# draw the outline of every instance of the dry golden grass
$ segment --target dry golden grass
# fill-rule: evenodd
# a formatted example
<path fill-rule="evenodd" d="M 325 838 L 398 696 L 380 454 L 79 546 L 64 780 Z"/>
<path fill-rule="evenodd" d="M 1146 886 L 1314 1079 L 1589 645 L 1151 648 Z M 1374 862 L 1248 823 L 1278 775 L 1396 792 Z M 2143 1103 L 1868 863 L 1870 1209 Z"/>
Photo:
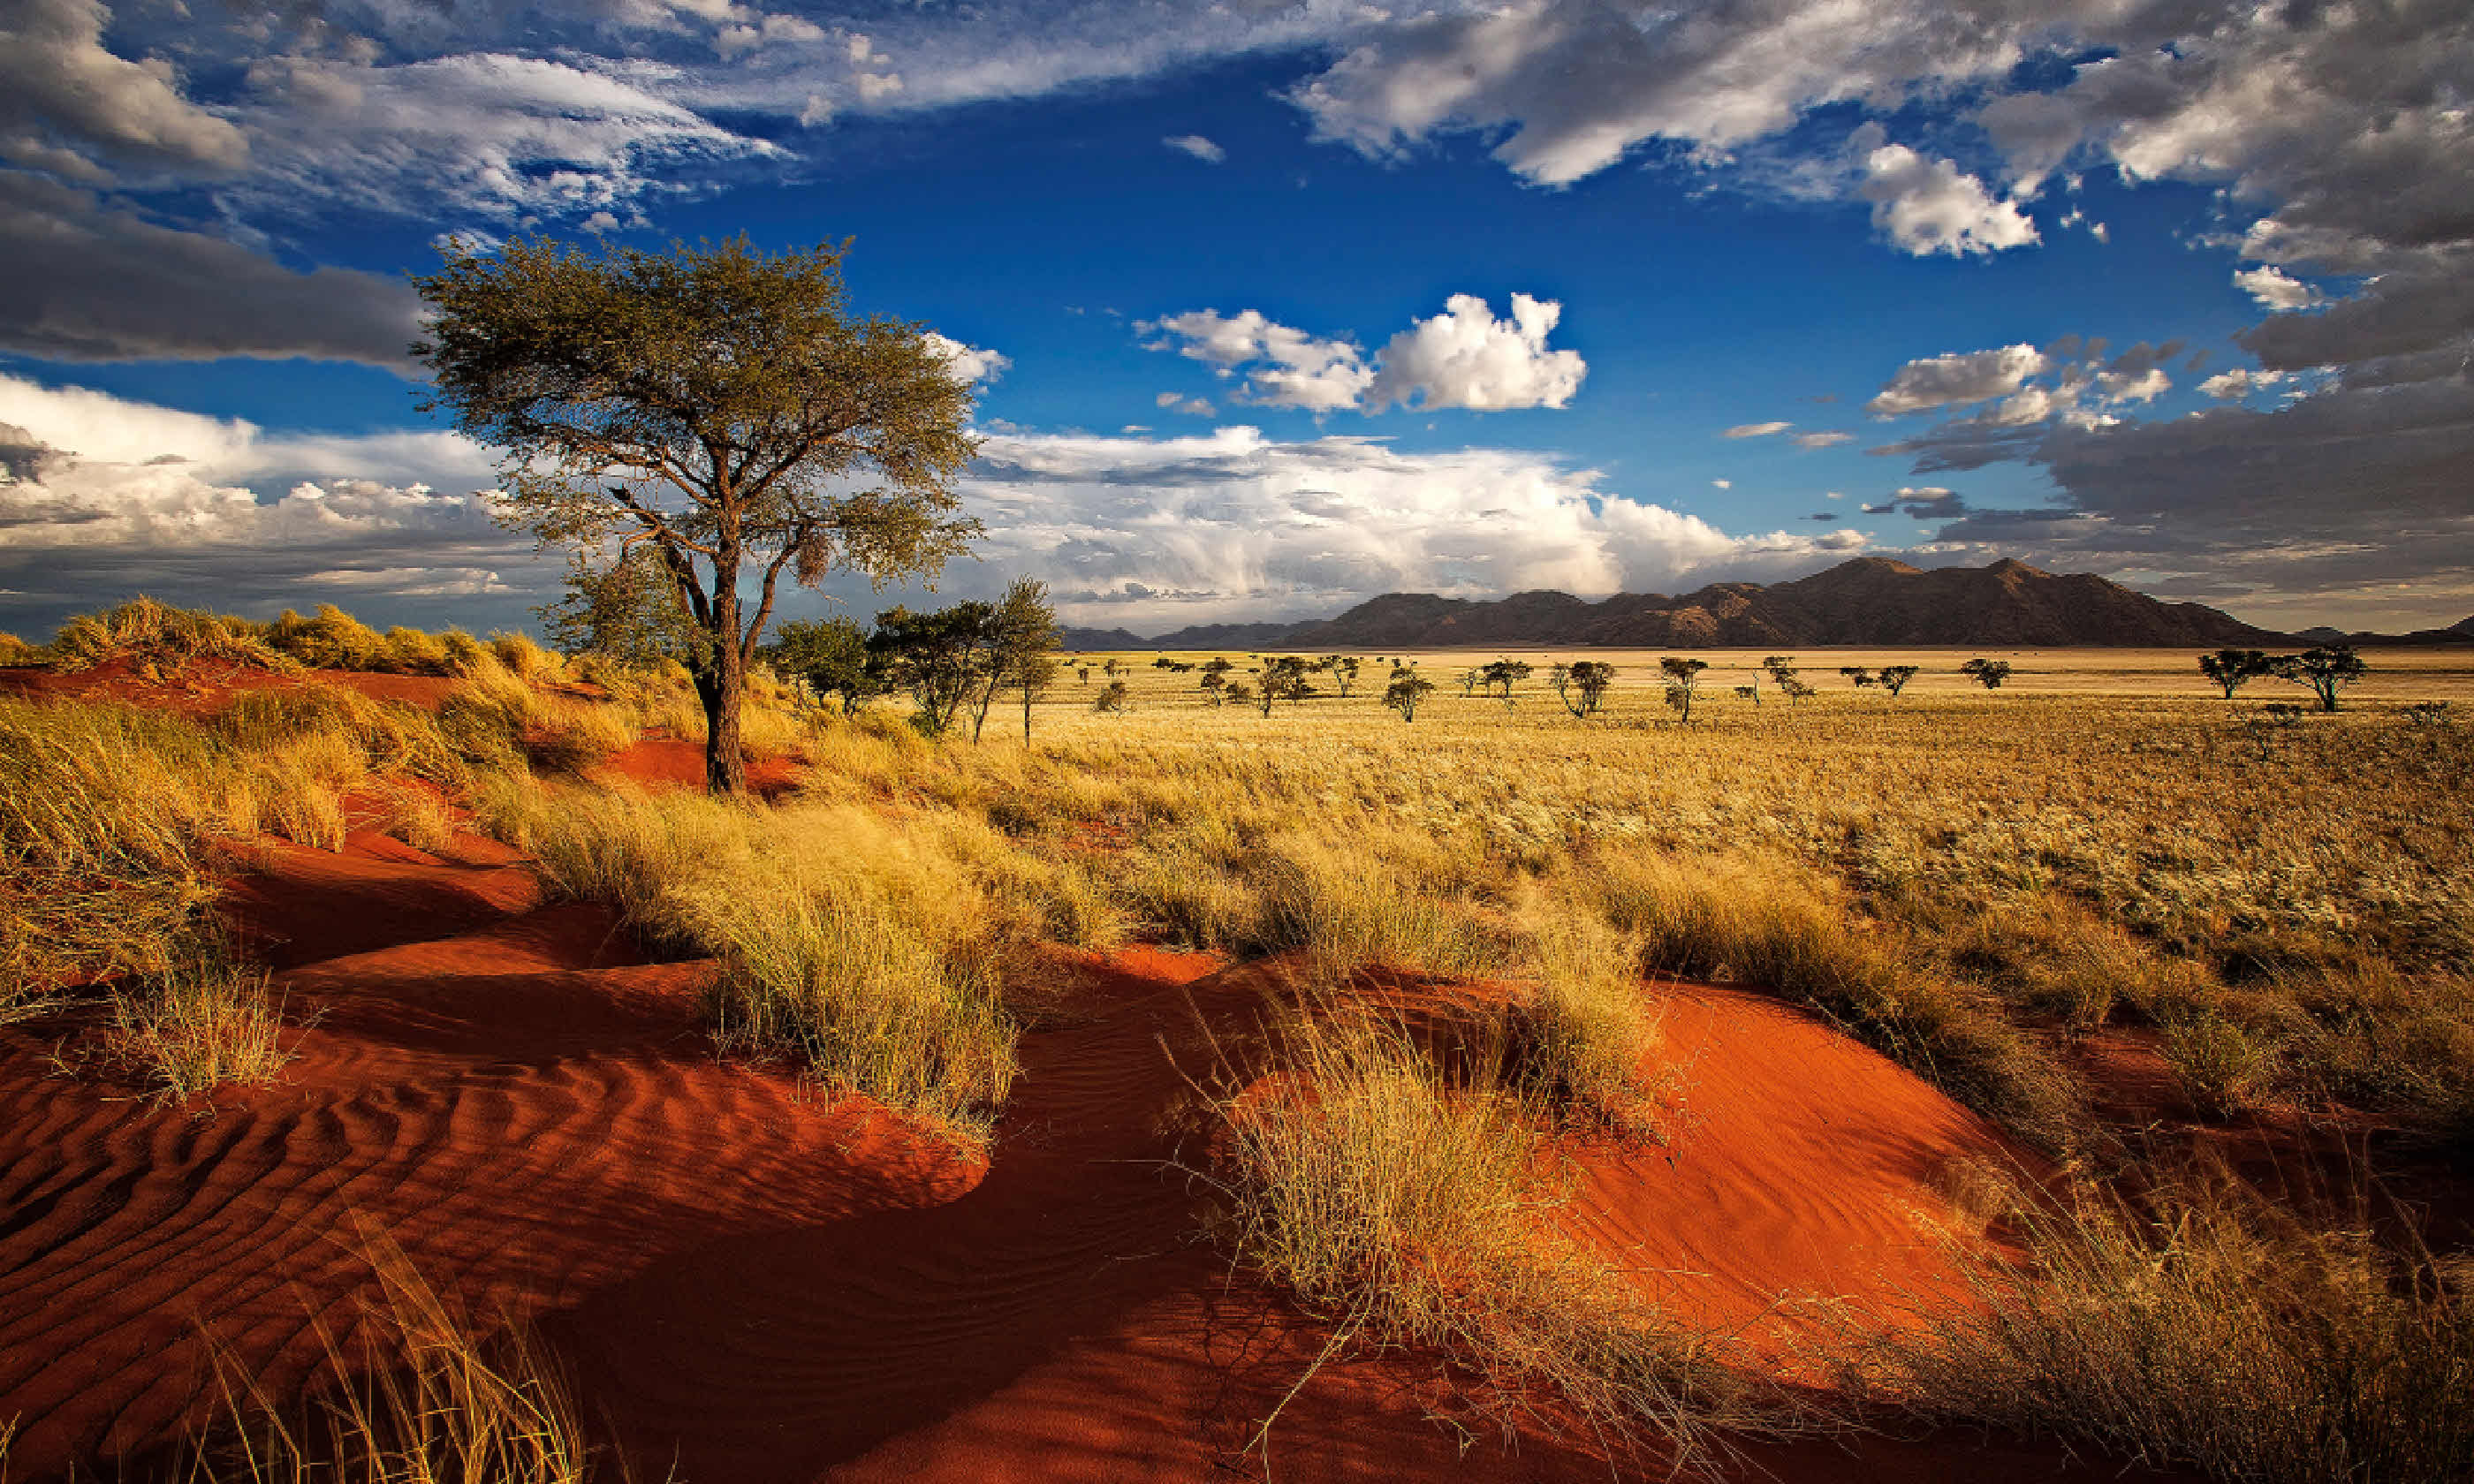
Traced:
<path fill-rule="evenodd" d="M 2435 1263 L 2417 1250 L 2401 1258 L 2365 1230 L 2314 1227 L 2220 1177 L 2170 1185 L 2137 1207 L 2096 1187 L 2076 1187 L 2060 1200 L 2014 1195 L 2004 1213 L 2029 1253 L 2016 1264 L 1976 1255 L 1974 1306 L 1944 1311 L 1919 1328 L 1870 1339 L 1849 1370 L 1856 1390 L 1928 1418 L 2064 1438 L 2123 1459 L 2169 1468 L 2194 1468 L 2229 1484 L 2434 1484 L 2474 1477 L 2474 1313 L 2464 1262 Z"/>
<path fill-rule="evenodd" d="M 588 1442 L 570 1387 L 550 1354 L 524 1326 L 510 1323 L 486 1335 L 449 1298 L 442 1296 L 382 1234 L 364 1225 L 360 1238 L 372 1251 L 380 1293 L 349 1341 L 317 1325 L 326 1351 L 321 1372 L 299 1401 L 270 1398 L 230 1355 L 218 1354 L 220 1414 L 212 1424 L 176 1448 L 160 1476 L 189 1484 L 576 1484 L 627 1477 L 623 1465 L 602 1465 Z"/>
<path fill-rule="evenodd" d="M 1551 1219 L 1565 1201 L 1539 1134 L 1542 1113 L 1501 1089 L 1452 1089 L 1402 1034 L 1346 1015 L 1294 1019 L 1275 1039 L 1277 1070 L 1219 1102 L 1226 1147 L 1213 1182 L 1225 1199 L 1225 1236 L 1239 1258 L 1286 1287 L 1335 1327 L 1326 1353 L 1411 1347 L 1450 1357 L 1478 1378 L 1470 1399 L 1485 1412 L 1530 1413 L 1549 1396 L 1618 1449 L 1647 1438 L 1661 1447 L 1663 1467 L 1690 1472 L 1710 1462 L 1723 1431 L 1780 1430 L 1792 1421 L 1774 1397 L 1730 1367 L 1709 1341 L 1676 1325 L 1607 1257 L 1562 1235 Z"/>
<path fill-rule="evenodd" d="M 274 1081 L 292 1057 L 280 1044 L 281 1014 L 268 996 L 268 974 L 234 962 L 229 952 L 203 945 L 170 971 L 121 987 L 112 997 L 110 1026 L 99 1049 L 106 1058 L 136 1070 L 168 1101 L 180 1102 L 225 1084 L 260 1085 Z"/>
<path fill-rule="evenodd" d="M 723 1046 L 745 1051 L 792 1051 L 832 1090 L 862 1094 L 972 1138 L 982 1136 L 1015 1074 L 1013 1023 L 1001 1005 L 1000 968 L 1007 952 L 1068 912 L 1033 897 L 1041 883 L 1026 876 L 974 872 L 968 837 L 986 828 L 967 821 L 894 826 L 867 808 L 824 803 L 772 811 L 681 792 L 552 790 L 507 778 L 481 795 L 478 813 L 497 832 L 535 853 L 545 874 L 568 896 L 616 903 L 645 936 L 716 957 L 720 967 L 713 1016 Z"/>

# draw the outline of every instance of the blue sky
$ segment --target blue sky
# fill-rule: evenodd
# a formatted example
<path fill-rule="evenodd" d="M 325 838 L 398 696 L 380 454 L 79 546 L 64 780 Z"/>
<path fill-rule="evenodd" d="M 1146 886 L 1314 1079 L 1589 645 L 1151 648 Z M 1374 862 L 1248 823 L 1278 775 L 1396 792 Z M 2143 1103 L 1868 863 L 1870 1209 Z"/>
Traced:
<path fill-rule="evenodd" d="M 1379 591 L 1659 590 L 1798 575 L 1859 554 L 2098 571 L 2273 625 L 2417 626 L 2474 612 L 2473 44 L 2462 5 L 2312 13 L 2110 3 L 2017 18 L 1995 7 L 1925 12 L 1873 0 L 1654 7 L 1595 0 L 1400 7 L 1042 0 L 851 6 L 693 0 L 341 0 L 289 10 L 23 0 L 0 21 L 0 625 L 29 631 L 137 590 L 253 612 L 335 600 L 375 619 L 516 625 L 555 587 L 558 564 L 487 518 L 494 459 L 422 415 L 405 271 L 426 268 L 440 234 L 600 233 L 643 244 L 745 232 L 768 247 L 855 238 L 846 273 L 859 305 L 923 321 L 977 373 L 985 455 L 962 486 L 990 537 L 944 591 L 1046 578 L 1072 621 L 1133 627 L 1328 613 Z"/>

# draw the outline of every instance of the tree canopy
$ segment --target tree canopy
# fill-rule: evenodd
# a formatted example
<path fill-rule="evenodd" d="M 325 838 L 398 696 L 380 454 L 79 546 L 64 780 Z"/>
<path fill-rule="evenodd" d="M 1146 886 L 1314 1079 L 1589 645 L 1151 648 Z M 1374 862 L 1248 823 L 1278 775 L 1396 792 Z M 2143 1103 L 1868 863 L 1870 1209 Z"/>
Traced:
<path fill-rule="evenodd" d="M 665 251 L 517 239 L 491 252 L 450 243 L 439 271 L 414 280 L 434 318 L 414 352 L 430 367 L 439 406 L 465 435 L 503 450 L 501 518 L 593 562 L 651 552 L 695 634 L 689 662 L 708 715 L 708 786 L 731 794 L 745 789 L 739 736 L 745 670 L 771 613 L 782 575 L 812 586 L 836 569 L 866 576 L 873 584 L 936 573 L 979 530 L 959 515 L 954 481 L 977 450 L 967 429 L 973 395 L 919 324 L 850 311 L 840 273 L 847 243 L 768 253 L 740 239 Z M 754 577 L 752 605 L 740 587 Z"/>

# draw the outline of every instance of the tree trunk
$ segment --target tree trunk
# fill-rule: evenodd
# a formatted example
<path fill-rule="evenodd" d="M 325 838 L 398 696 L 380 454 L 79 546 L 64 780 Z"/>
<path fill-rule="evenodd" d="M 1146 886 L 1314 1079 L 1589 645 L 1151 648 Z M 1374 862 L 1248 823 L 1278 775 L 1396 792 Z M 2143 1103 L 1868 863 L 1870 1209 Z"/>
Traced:
<path fill-rule="evenodd" d="M 735 544 L 725 544 L 716 565 L 710 656 L 696 682 L 708 722 L 707 777 L 709 794 L 720 797 L 744 797 L 747 776 L 741 745 L 741 715 L 745 691 L 745 667 L 740 645 L 738 554 Z"/>
<path fill-rule="evenodd" d="M 1026 748 L 1031 743 L 1031 735 L 1033 690 L 1031 685 L 1026 683 L 1022 688 L 1024 734 Z"/>

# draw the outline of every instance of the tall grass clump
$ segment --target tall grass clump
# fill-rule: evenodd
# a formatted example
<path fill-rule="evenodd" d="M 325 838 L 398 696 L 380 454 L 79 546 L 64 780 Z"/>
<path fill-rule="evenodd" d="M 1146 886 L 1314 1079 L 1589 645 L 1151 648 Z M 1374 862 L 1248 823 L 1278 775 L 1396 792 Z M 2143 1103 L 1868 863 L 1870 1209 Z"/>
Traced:
<path fill-rule="evenodd" d="M 195 851 L 199 838 L 218 828 L 235 770 L 228 752 L 192 725 L 176 718 L 110 706 L 43 706 L 0 699 L 0 1015 L 11 1002 L 31 1003 L 49 988 L 104 975 L 169 972 L 200 910 L 216 893 Z"/>
<path fill-rule="evenodd" d="M 1665 1124 L 1658 1099 L 1669 1078 L 1652 1068 L 1661 1041 L 1658 1011 L 1643 991 L 1637 969 L 1638 948 L 1593 916 L 1557 912 L 1535 922 L 1528 939 L 1529 972 L 1535 979 L 1513 1008 L 1513 1038 L 1526 1074 L 1552 1104 L 1576 1108 L 1618 1131 L 1645 1137 L 1663 1137 Z"/>
<path fill-rule="evenodd" d="M 1713 1428 L 1773 1425 L 1747 1380 L 1722 1364 L 1708 1342 L 1676 1327 L 1613 1264 L 1563 1233 L 1554 1221 L 1564 1195 L 1543 1166 L 1535 1111 L 1501 1089 L 1454 1090 L 1397 1030 L 1362 1020 L 1296 1021 L 1280 1039 L 1280 1070 L 1220 1102 L 1226 1141 L 1218 1183 L 1227 1201 L 1226 1233 L 1239 1257 L 1335 1325 L 1334 1347 L 1415 1347 L 1440 1352 L 1480 1379 L 1484 1405 L 1507 1412 L 1531 1410 L 1548 1394 L 1572 1409 L 1588 1428 L 1615 1440 L 1655 1439 L 1688 1467 L 1714 1440 Z"/>
<path fill-rule="evenodd" d="M 240 963 L 209 944 L 197 945 L 170 971 L 137 980 L 115 993 L 106 1045 L 111 1059 L 137 1071 L 166 1099 L 178 1102 L 224 1084 L 259 1085 L 272 1082 L 292 1057 L 280 1047 L 281 1013 L 268 998 L 268 973 Z"/>
<path fill-rule="evenodd" d="M 507 787 L 484 796 L 481 812 L 505 835 L 536 852 L 543 871 L 569 896 L 612 902 L 644 935 L 718 960 L 712 1010 L 718 1041 L 733 1051 L 789 1051 L 828 1087 L 872 1098 L 970 1137 L 981 1133 L 1015 1076 L 1014 1026 L 1002 1005 L 999 968 L 1011 944 L 1030 932 L 927 827 L 902 828 L 861 807 L 816 806 L 768 811 L 683 792 L 598 794 Z"/>
<path fill-rule="evenodd" d="M 269 645 L 251 622 L 207 611 L 176 609 L 143 596 L 103 612 L 75 617 L 60 630 L 50 648 L 54 668 L 70 672 L 89 670 L 115 658 L 127 658 L 143 669 L 172 673 L 194 659 L 218 659 L 270 670 L 288 671 L 300 668 L 293 659 Z"/>
<path fill-rule="evenodd" d="M 364 1232 L 376 1250 L 379 1292 L 351 1342 L 317 1325 L 325 1354 L 306 1395 L 293 1403 L 271 1399 L 232 1355 L 217 1352 L 218 1416 L 200 1434 L 175 1448 L 164 1476 L 190 1484 L 584 1484 L 627 1477 L 622 1464 L 603 1466 L 590 1444 L 569 1381 L 536 1335 L 518 1323 L 486 1336 L 382 1237 Z"/>
<path fill-rule="evenodd" d="M 465 672 L 465 678 L 440 704 L 437 726 L 460 750 L 474 757 L 508 764 L 518 759 L 551 772 L 578 773 L 618 752 L 636 740 L 636 731 L 621 707 L 546 694 L 497 658 L 496 651 L 484 651 Z"/>
<path fill-rule="evenodd" d="M 2008 1219 L 2027 1251 L 2019 1261 L 1986 1260 L 1974 1270 L 1975 1303 L 1870 1344 L 1854 1376 L 1876 1395 L 1935 1421 L 1959 1421 L 2072 1440 L 2159 1468 L 2195 1468 L 2229 1484 L 2433 1484 L 2474 1477 L 2474 1321 L 2464 1266 L 2389 1253 L 2365 1231 L 2316 1230 L 2246 1189 L 2219 1180 L 2176 1185 L 2142 1207 L 2084 1186 L 2060 1203 L 2034 1196 L 2015 1201 Z"/>
<path fill-rule="evenodd" d="M 1916 969 L 1880 934 L 1867 931 L 1841 904 L 1822 899 L 1797 874 L 1738 860 L 1710 864 L 1637 852 L 1602 851 L 1586 860 L 1563 890 L 1595 905 L 1613 926 L 1638 942 L 1644 971 L 1763 986 L 1810 1006 L 1958 1099 L 2048 1149 L 2068 1149 L 2078 1139 L 2081 1117 L 2074 1082 L 2052 1054 L 2015 1026 L 1986 992 Z"/>

